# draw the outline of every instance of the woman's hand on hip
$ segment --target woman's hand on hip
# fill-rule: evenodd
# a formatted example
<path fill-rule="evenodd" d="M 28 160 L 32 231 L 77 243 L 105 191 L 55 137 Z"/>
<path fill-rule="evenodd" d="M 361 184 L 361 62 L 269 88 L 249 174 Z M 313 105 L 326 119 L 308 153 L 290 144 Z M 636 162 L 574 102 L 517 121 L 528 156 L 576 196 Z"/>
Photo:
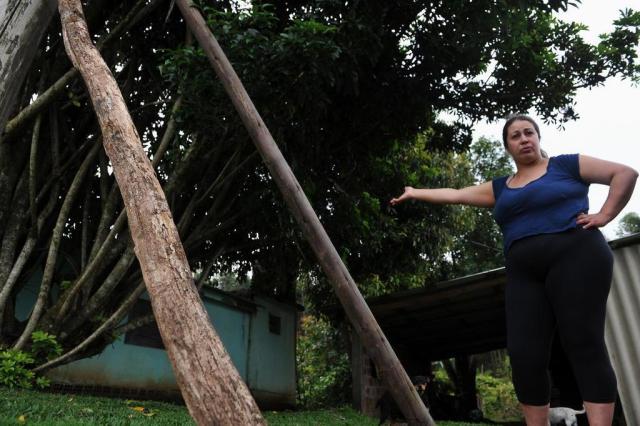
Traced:
<path fill-rule="evenodd" d="M 596 228 L 602 227 L 608 224 L 612 220 L 609 216 L 603 213 L 599 213 L 591 214 L 580 213 L 577 217 L 576 223 L 582 226 L 583 229 Z"/>
<path fill-rule="evenodd" d="M 404 192 L 398 197 L 390 199 L 390 203 L 393 207 L 394 206 L 403 202 L 409 199 L 413 198 L 414 188 L 409 186 L 405 186 L 407 187 L 404 187 Z"/>

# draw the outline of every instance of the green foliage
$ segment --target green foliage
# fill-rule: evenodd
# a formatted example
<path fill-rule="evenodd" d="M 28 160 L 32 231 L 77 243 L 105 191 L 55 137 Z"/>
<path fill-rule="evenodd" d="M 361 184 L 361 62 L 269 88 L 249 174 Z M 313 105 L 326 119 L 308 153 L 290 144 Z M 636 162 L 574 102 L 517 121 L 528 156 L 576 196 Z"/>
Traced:
<path fill-rule="evenodd" d="M 53 359 L 62 354 L 62 348 L 56 339 L 56 336 L 47 333 L 43 331 L 35 331 L 32 333 L 30 353 L 36 361 L 45 361 Z"/>
<path fill-rule="evenodd" d="M 46 377 L 38 376 L 30 369 L 36 365 L 47 360 L 54 358 L 62 353 L 62 349 L 55 336 L 42 331 L 33 331 L 31 338 L 32 344 L 28 352 L 14 349 L 8 349 L 0 350 L 0 384 L 12 388 L 18 387 L 19 388 L 30 389 L 34 387 L 41 389 L 48 387 L 51 383 Z"/>
<path fill-rule="evenodd" d="M 511 367 L 506 348 L 505 349 L 488 352 L 483 354 L 473 355 L 477 363 L 479 372 L 488 374 L 494 377 L 507 379 L 511 379 Z"/>
<path fill-rule="evenodd" d="M 11 390 L 0 388 L 0 424 L 14 425 L 20 423 L 19 418 L 23 417 L 23 422 L 28 425 L 39 426 L 83 426 L 87 425 L 126 426 L 152 425 L 157 426 L 186 426 L 194 424 L 185 406 L 153 401 L 132 401 L 113 398 L 58 394 L 21 390 Z M 318 425 L 335 426 L 373 426 L 378 424 L 377 419 L 362 415 L 350 407 L 343 407 L 309 411 L 266 411 L 262 413 L 270 426 L 314 426 Z M 437 422 L 442 426 L 469 426 L 472 424 L 457 422 Z M 133 405 L 146 408 L 148 413 L 142 413 L 132 409 Z"/>
<path fill-rule="evenodd" d="M 30 389 L 33 385 L 35 374 L 28 369 L 34 364 L 34 359 L 28 354 L 22 351 L 11 349 L 0 351 L 0 384 L 12 389 L 16 387 Z"/>
<path fill-rule="evenodd" d="M 445 395 L 454 396 L 456 392 L 455 386 L 444 367 L 442 362 L 437 362 L 433 364 L 434 381 L 429 385 L 433 387 L 433 393 L 440 395 Z"/>
<path fill-rule="evenodd" d="M 365 295 L 383 294 L 486 268 L 499 260 L 498 241 L 482 217 L 461 208 L 411 204 L 391 209 L 387 202 L 408 184 L 427 187 L 458 186 L 474 181 L 475 173 L 468 156 L 473 121 L 480 118 L 497 119 L 511 112 L 535 110 L 542 119 L 560 122 L 576 117 L 572 107 L 576 89 L 594 87 L 612 75 L 637 77 L 638 13 L 625 11 L 612 32 L 595 45 L 586 44 L 581 36 L 582 25 L 559 22 L 552 13 L 566 8 L 570 1 L 519 0 L 515 2 L 371 0 L 367 1 L 317 0 L 232 2 L 212 0 L 199 2 L 203 13 L 339 251 Z M 252 289 L 293 300 L 299 276 L 310 277 L 305 288 L 307 307 L 316 310 L 337 303 L 261 159 L 198 44 L 185 45 L 185 24 L 179 14 L 147 6 L 137 23 L 103 51 L 128 103 L 145 150 L 151 155 L 158 147 L 175 99 L 183 95 L 176 130 L 157 169 L 191 265 L 216 277 L 231 273 L 244 277 L 253 272 Z M 109 316 L 131 292 L 140 276 L 137 263 L 116 283 L 107 281 L 125 246 L 109 248 L 109 260 L 91 276 L 72 304 L 88 300 L 109 282 L 109 295 L 100 305 L 80 317 L 57 315 L 66 291 L 86 272 L 80 247 L 95 248 L 122 209 L 113 175 L 95 161 L 69 214 L 60 250 L 68 256 L 69 272 L 55 271 L 59 286 L 54 286 L 43 319 L 69 349 L 94 332 L 101 318 Z M 43 197 L 37 212 L 55 217 L 67 189 L 96 134 L 95 115 L 80 80 L 75 81 L 52 106 L 57 124 L 41 133 L 61 142 L 56 149 L 38 150 L 38 191 Z M 41 91 L 37 81 L 50 82 L 70 67 L 55 19 L 20 90 L 26 100 Z M 15 200 L 0 207 L 0 214 L 23 215 L 29 204 L 19 179 L 29 155 L 30 143 L 16 143 L 4 158 L 10 180 L 0 182 L 3 194 L 15 194 Z M 88 2 L 86 12 L 97 41 L 130 12 L 131 2 L 114 2 L 113 7 L 99 7 L 102 2 Z M 31 230 L 15 221 L 3 220 L 0 233 L 24 241 Z M 106 332 L 85 354 L 98 352 L 113 338 Z M 46 261 L 38 248 L 24 264 L 36 267 Z M 19 332 L 20 322 L 14 322 L 15 329 L 5 328 L 4 342 Z M 450 124 L 437 118 L 444 111 L 460 119 Z M 39 240 L 50 241 L 53 227 L 44 227 Z M 28 126 L 15 140 L 29 140 L 32 126 Z M 469 241 L 478 241 L 477 252 L 471 251 Z M 59 179 L 45 179 L 59 169 Z M 59 167 L 57 158 L 69 159 Z"/>
<path fill-rule="evenodd" d="M 513 386 L 510 378 L 497 378 L 485 373 L 477 374 L 476 380 L 482 408 L 485 417 L 489 418 L 495 421 L 503 421 L 516 420 L 521 418 L 520 410 Z"/>
<path fill-rule="evenodd" d="M 616 48 L 601 50 L 581 40 L 582 25 L 559 22 L 552 13 L 568 6 L 567 2 L 524 1 L 505 5 L 492 3 L 379 1 L 357 2 L 303 0 L 298 2 L 255 2 L 243 9 L 201 6 L 207 22 L 222 46 L 350 270 L 365 295 L 377 295 L 501 265 L 502 244 L 488 212 L 478 213 L 459 208 L 411 204 L 392 210 L 387 202 L 407 185 L 457 187 L 477 181 L 479 167 L 486 174 L 506 166 L 492 153 L 490 165 L 481 152 L 464 154 L 471 142 L 470 120 L 502 117 L 509 113 L 535 108 L 546 121 L 562 121 L 576 117 L 571 105 L 577 87 L 593 87 L 612 74 L 634 75 L 633 67 L 612 65 L 631 60 L 628 47 L 637 45 L 633 19 L 626 19 L 617 27 L 624 36 L 607 42 Z M 238 273 L 259 270 L 253 285 L 263 291 L 291 299 L 298 274 L 317 273 L 317 286 L 306 288 L 307 301 L 317 308 L 336 303 L 269 175 L 260 161 L 250 161 L 243 179 L 231 191 L 241 214 L 251 219 L 233 227 L 234 234 L 225 236 L 230 245 L 251 249 L 231 251 L 220 259 L 229 271 L 234 264 Z M 247 143 L 247 134 L 200 47 L 178 46 L 163 51 L 161 72 L 169 89 L 183 93 L 185 102 L 179 118 L 182 132 L 207 136 L 211 153 L 202 154 L 202 164 L 191 170 L 208 169 L 212 158 L 228 158 L 234 149 Z M 440 111 L 456 113 L 463 119 L 449 124 L 437 119 Z M 193 185 L 204 185 L 202 178 L 193 177 Z M 180 197 L 191 198 L 187 188 Z M 195 210 L 194 215 L 204 216 L 205 211 Z"/>
<path fill-rule="evenodd" d="M 476 383 L 480 400 L 480 404 L 485 416 L 495 421 L 509 421 L 520 420 L 521 416 L 519 404 L 517 400 L 512 382 L 512 377 L 510 361 L 505 350 L 491 352 L 478 357 L 479 365 L 479 371 L 476 377 Z"/>
<path fill-rule="evenodd" d="M 451 276 L 462 276 L 480 272 L 504 266 L 503 243 L 502 234 L 494 220 L 490 209 L 467 207 L 461 209 L 468 225 L 456 236 L 451 253 L 452 261 Z M 498 177 L 512 174 L 514 171 L 511 159 L 504 149 L 501 142 L 482 138 L 473 143 L 467 156 L 467 160 L 472 171 L 472 177 L 465 185 L 471 185 L 487 182 Z"/>
<path fill-rule="evenodd" d="M 72 283 L 72 281 L 70 280 L 64 280 L 60 282 L 60 291 L 64 291 L 70 288 Z"/>
<path fill-rule="evenodd" d="M 485 417 L 494 421 L 520 421 L 521 417 L 520 409 L 511 379 L 511 367 L 506 351 L 494 351 L 494 352 L 481 355 L 474 355 L 475 361 L 479 364 L 479 369 L 476 375 L 476 387 L 479 400 L 479 406 L 482 410 Z M 438 395 L 447 395 L 452 396 L 456 395 L 456 386 L 453 382 L 442 361 L 432 363 L 434 378 L 431 391 Z"/>
<path fill-rule="evenodd" d="M 640 233 L 640 215 L 634 212 L 626 213 L 620 220 L 616 232 L 617 237 L 622 237 L 636 233 Z"/>
<path fill-rule="evenodd" d="M 111 398 L 39 392 L 33 390 L 17 389 L 8 389 L 0 387 L 0 425 L 12 425 L 21 424 L 47 426 L 83 426 L 87 425 L 124 426 L 154 425 L 161 426 L 183 426 L 195 424 L 191 418 L 185 406 L 153 401 L 134 401 Z M 143 412 L 135 410 L 134 407 L 143 407 L 147 410 Z"/>
<path fill-rule="evenodd" d="M 305 315 L 301 322 L 301 327 L 297 342 L 298 388 L 299 405 L 306 408 L 313 408 L 335 406 L 347 402 L 350 380 L 350 366 L 346 348 L 338 331 L 326 321 L 321 318 Z"/>
<path fill-rule="evenodd" d="M 365 416 L 350 407 L 338 407 L 320 410 L 287 412 L 278 412 L 264 413 L 269 425 L 288 426 L 344 425 L 361 426 L 373 426 L 378 424 L 377 420 L 373 418 Z"/>
<path fill-rule="evenodd" d="M 42 376 L 38 376 L 35 380 L 34 384 L 37 389 L 44 389 L 48 388 L 51 384 L 51 381 L 46 377 Z"/>

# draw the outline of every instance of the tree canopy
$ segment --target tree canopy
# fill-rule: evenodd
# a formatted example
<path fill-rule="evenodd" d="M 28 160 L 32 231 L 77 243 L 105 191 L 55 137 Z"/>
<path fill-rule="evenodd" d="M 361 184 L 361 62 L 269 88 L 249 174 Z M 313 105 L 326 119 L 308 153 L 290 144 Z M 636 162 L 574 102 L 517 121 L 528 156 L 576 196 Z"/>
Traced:
<path fill-rule="evenodd" d="M 624 10 L 613 29 L 596 46 L 583 41 L 581 24 L 560 22 L 553 13 L 570 6 L 568 1 L 306 1 L 274 2 L 201 1 L 199 5 L 353 275 L 367 296 L 424 284 L 425 280 L 469 272 L 460 259 L 476 258 L 478 269 L 494 263 L 498 241 L 481 235 L 489 216 L 472 217 L 464 209 L 413 204 L 392 210 L 386 202 L 405 186 L 462 186 L 504 171 L 499 144 L 485 141 L 470 149 L 473 120 L 500 118 L 511 112 L 534 110 L 544 120 L 560 123 L 576 118 L 573 101 L 577 88 L 600 86 L 608 77 L 638 78 L 637 54 L 640 13 Z M 251 275 L 252 289 L 293 301 L 298 286 L 303 286 L 312 304 L 323 305 L 329 291 L 277 190 L 199 47 L 193 45 L 178 14 L 160 0 L 131 0 L 107 7 L 106 0 L 90 0 L 85 8 L 90 27 L 123 92 L 144 145 L 161 180 L 192 267 L 201 285 L 216 274 Z M 25 326 L 16 316 L 15 298 L 28 284 L 39 286 L 50 248 L 59 251 L 47 311 L 37 327 L 55 334 L 65 348 L 73 347 L 132 297 L 141 280 L 120 199 L 106 156 L 97 146 L 100 136 L 84 87 L 71 73 L 55 19 L 48 29 L 20 93 L 19 104 L 0 141 L 0 163 L 7 178 L 0 179 L 0 192 L 11 200 L 0 206 L 0 267 L 2 342 L 10 345 Z M 119 331 L 111 328 L 87 352 L 98 351 Z M 493 248 L 482 256 L 466 242 L 474 241 Z M 64 225 L 59 241 L 52 238 L 56 222 Z M 456 118 L 449 121 L 438 118 L 443 111 Z M 481 164 L 484 159 L 496 159 L 496 164 Z"/>
<path fill-rule="evenodd" d="M 624 215 L 620 220 L 616 232 L 617 236 L 622 237 L 636 233 L 640 233 L 640 215 L 634 212 L 631 212 Z"/>

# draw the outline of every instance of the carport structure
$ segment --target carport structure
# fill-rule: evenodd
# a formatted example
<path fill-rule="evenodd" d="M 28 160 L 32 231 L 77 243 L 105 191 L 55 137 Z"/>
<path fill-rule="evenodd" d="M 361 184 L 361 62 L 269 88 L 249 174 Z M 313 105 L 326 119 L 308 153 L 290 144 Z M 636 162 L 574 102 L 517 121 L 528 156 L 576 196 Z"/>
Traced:
<path fill-rule="evenodd" d="M 506 347 L 506 332 L 504 302 L 506 276 L 504 267 L 424 287 L 368 299 L 367 303 L 409 375 L 424 373 L 430 361 L 482 353 Z M 605 336 L 612 362 L 618 378 L 618 390 L 627 425 L 640 424 L 640 233 L 610 241 L 615 260 L 612 287 L 607 306 L 607 318 Z M 377 378 L 374 369 L 358 339 L 354 337 L 352 348 L 353 394 L 354 405 L 364 413 L 372 415 L 376 412 L 375 404 L 383 391 Z"/>
<path fill-rule="evenodd" d="M 504 301 L 504 292 L 506 277 L 504 267 L 474 275 L 439 283 L 431 287 L 419 289 L 383 296 L 368 300 L 368 304 L 397 352 L 404 354 L 408 352 L 419 354 L 417 362 L 424 363 L 424 359 L 436 360 L 475 353 L 481 353 L 506 347 L 506 335 Z"/>
<path fill-rule="evenodd" d="M 504 267 L 436 284 L 428 287 L 410 290 L 368 299 L 367 303 L 409 375 L 424 375 L 430 361 L 485 352 L 506 347 L 506 332 L 504 302 L 504 292 L 506 277 Z M 358 338 L 354 335 L 352 346 L 353 401 L 356 408 L 366 414 L 374 416 L 377 409 L 375 405 L 384 391 L 373 365 Z"/>

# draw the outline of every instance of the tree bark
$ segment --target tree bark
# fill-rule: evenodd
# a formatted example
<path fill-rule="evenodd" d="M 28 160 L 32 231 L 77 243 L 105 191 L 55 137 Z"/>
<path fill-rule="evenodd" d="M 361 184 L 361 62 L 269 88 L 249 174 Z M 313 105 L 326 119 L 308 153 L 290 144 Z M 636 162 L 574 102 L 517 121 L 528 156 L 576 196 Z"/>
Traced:
<path fill-rule="evenodd" d="M 241 82 L 200 13 L 192 4 L 191 0 L 176 0 L 188 26 L 207 55 L 211 64 L 226 90 L 271 174 L 281 191 L 286 202 L 317 257 L 319 262 L 325 273 L 329 277 L 351 323 L 362 340 L 364 346 L 381 373 L 383 381 L 410 425 L 435 425 L 433 421 L 366 303 L 302 190 L 298 182 L 252 102 Z"/>
<path fill-rule="evenodd" d="M 41 39 L 55 11 L 56 0 L 9 0 L 1 2 L 0 7 L 0 236 L 2 236 L 10 209 L 11 199 L 14 195 L 15 185 L 20 173 L 25 147 L 15 147 L 5 143 L 4 132 L 5 125 L 16 106 L 19 93 L 30 66 L 34 58 Z"/>
<path fill-rule="evenodd" d="M 91 41 L 79 0 L 59 0 L 65 48 L 73 64 L 80 72 L 86 84 L 102 130 L 105 149 L 110 158 L 125 205 L 132 238 L 161 335 L 191 417 L 200 425 L 265 424 L 263 419 L 248 389 L 235 369 L 230 358 L 212 326 L 194 285 L 191 272 L 165 197 L 143 148 L 122 96 L 111 73 Z"/>
<path fill-rule="evenodd" d="M 27 71 L 34 57 L 41 38 L 55 12 L 56 0 L 8 0 L 4 5 L 0 5 L 0 129 L 4 129 L 6 121 L 15 105 L 16 97 Z"/>
<path fill-rule="evenodd" d="M 1 122 L 0 133 L 0 142 L 6 139 L 10 139 L 17 133 L 34 117 L 41 112 L 56 99 L 64 93 L 67 87 L 77 76 L 77 71 L 72 68 L 62 76 L 44 92 L 39 95 L 36 99 L 23 109 L 10 120 Z M 121 34 L 133 25 L 146 13 L 150 12 L 157 5 L 157 1 L 144 8 L 145 0 L 139 0 L 132 8 L 122 21 L 117 24 L 110 32 L 102 37 L 98 45 L 99 50 L 103 48 L 119 38 Z M 56 2 L 53 0 L 47 0 L 42 3 L 53 3 L 54 11 Z"/>
<path fill-rule="evenodd" d="M 24 229 L 27 224 L 26 218 L 28 217 L 28 170 L 25 169 L 16 185 L 15 195 L 10 203 L 11 211 L 7 219 L 0 245 L 0 287 L 3 287 L 13 265 L 17 245 L 23 235 Z"/>

